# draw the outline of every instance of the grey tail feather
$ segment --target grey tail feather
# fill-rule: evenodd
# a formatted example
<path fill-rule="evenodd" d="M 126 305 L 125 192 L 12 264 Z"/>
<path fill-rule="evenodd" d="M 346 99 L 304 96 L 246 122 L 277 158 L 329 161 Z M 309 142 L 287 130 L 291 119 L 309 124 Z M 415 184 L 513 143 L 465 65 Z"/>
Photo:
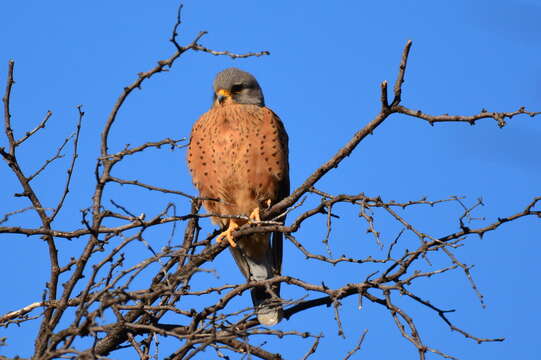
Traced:
<path fill-rule="evenodd" d="M 269 279 L 280 273 L 279 265 L 276 267 L 274 255 L 271 251 L 267 252 L 263 258 L 257 259 L 246 256 L 240 246 L 236 248 L 230 248 L 234 258 L 247 280 L 252 280 L 259 281 Z M 268 326 L 272 326 L 276 324 L 282 319 L 283 315 L 282 307 L 279 301 L 273 300 L 273 292 L 276 297 L 280 297 L 280 289 L 279 285 L 270 286 L 270 291 L 265 287 L 256 287 L 251 290 L 252 301 L 255 308 L 258 319 L 261 324 Z M 270 238 L 270 234 L 266 235 Z"/>
<path fill-rule="evenodd" d="M 280 304 L 273 304 L 272 295 L 268 294 L 267 290 L 263 287 L 258 287 L 251 290 L 251 294 L 253 303 L 256 310 L 257 317 L 260 323 L 267 326 L 272 326 L 277 324 L 282 319 L 283 315 L 282 308 Z"/>
<path fill-rule="evenodd" d="M 273 301 L 273 294 L 269 293 L 272 292 L 279 298 L 279 286 L 271 286 L 270 291 L 265 287 L 256 287 L 251 290 L 251 295 L 253 304 L 256 309 L 257 317 L 261 324 L 268 326 L 276 325 L 282 318 L 282 309 L 280 304 Z M 273 277 L 275 272 L 273 266 L 272 254 L 268 254 L 263 260 L 262 262 L 253 261 L 253 259 L 246 257 L 245 258 L 250 274 L 250 278 L 257 281 L 269 279 Z"/>

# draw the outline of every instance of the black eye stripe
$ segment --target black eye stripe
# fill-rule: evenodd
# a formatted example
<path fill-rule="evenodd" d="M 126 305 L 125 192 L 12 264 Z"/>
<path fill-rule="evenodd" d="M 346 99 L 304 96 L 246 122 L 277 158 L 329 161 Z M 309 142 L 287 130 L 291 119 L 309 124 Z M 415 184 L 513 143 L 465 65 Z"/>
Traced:
<path fill-rule="evenodd" d="M 231 87 L 231 92 L 238 92 L 242 90 L 243 89 L 243 85 L 241 84 L 236 84 Z"/>

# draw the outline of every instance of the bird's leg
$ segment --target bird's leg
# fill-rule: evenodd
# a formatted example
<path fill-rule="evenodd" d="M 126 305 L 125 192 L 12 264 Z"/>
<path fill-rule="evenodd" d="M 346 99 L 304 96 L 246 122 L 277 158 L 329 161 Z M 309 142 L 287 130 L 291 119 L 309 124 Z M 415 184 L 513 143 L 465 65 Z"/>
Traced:
<path fill-rule="evenodd" d="M 230 219 L 228 229 L 219 234 L 216 240 L 219 244 L 225 237 L 231 247 L 236 247 L 237 245 L 234 240 L 232 233 L 237 229 L 239 228 L 239 226 L 235 221 L 234 219 Z"/>

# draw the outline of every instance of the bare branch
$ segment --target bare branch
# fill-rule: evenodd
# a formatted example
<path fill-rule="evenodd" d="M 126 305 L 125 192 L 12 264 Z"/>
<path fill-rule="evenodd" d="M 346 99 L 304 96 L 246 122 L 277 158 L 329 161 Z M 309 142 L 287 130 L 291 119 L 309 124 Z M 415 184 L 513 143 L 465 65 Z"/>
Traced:
<path fill-rule="evenodd" d="M 197 199 L 197 197 L 188 194 L 177 190 L 173 190 L 159 187 L 143 183 L 137 180 L 125 180 L 111 176 L 109 176 L 109 180 L 118 183 L 122 185 L 132 185 L 144 188 L 149 190 L 178 195 L 191 199 Z"/>
<path fill-rule="evenodd" d="M 6 83 L 6 87 L 4 95 L 2 99 L 4 106 L 4 128 L 9 144 L 9 151 L 8 151 L 11 156 L 14 156 L 15 148 L 15 141 L 11 124 L 10 102 L 12 86 L 15 82 L 13 77 L 14 65 L 14 61 L 10 60 L 8 63 L 8 70 Z"/>
<path fill-rule="evenodd" d="M 402 57 L 400 62 L 398 74 L 394 86 L 394 98 L 392 102 L 391 107 L 397 106 L 402 100 L 401 96 L 402 92 L 402 85 L 404 82 L 404 78 L 410 49 L 412 44 L 412 40 L 408 40 L 402 54 Z"/>
<path fill-rule="evenodd" d="M 18 146 L 25 142 L 28 139 L 38 131 L 41 129 L 45 128 L 46 125 L 48 121 L 52 115 L 52 111 L 48 110 L 43 120 L 39 123 L 37 127 L 32 130 L 28 132 L 20 139 L 16 141 L 15 146 Z"/>
<path fill-rule="evenodd" d="M 27 181 L 30 182 L 43 172 L 51 163 L 63 157 L 62 151 L 64 148 L 68 143 L 75 135 L 75 133 L 74 133 L 65 138 L 62 144 L 58 147 L 56 152 L 55 155 L 45 161 L 43 165 L 31 175 L 27 178 Z M 78 130 L 77 133 L 78 135 Z"/>
<path fill-rule="evenodd" d="M 431 125 L 440 122 L 465 122 L 475 126 L 476 121 L 482 119 L 491 118 L 495 120 L 500 128 L 504 127 L 506 124 L 505 118 L 511 119 L 518 115 L 527 115 L 531 117 L 534 117 L 541 114 L 541 112 L 531 112 L 522 107 L 515 111 L 511 112 L 503 112 L 499 113 L 495 112 L 489 112 L 483 109 L 479 114 L 469 116 L 451 115 L 443 114 L 445 115 L 432 115 L 424 113 L 419 110 L 414 110 L 401 106 L 397 106 L 394 110 L 399 113 L 425 120 Z"/>
<path fill-rule="evenodd" d="M 371 121 L 354 135 L 352 139 L 339 150 L 333 157 L 320 167 L 297 188 L 292 194 L 273 206 L 269 210 L 264 213 L 263 217 L 266 218 L 274 216 L 286 208 L 291 206 L 321 178 L 332 169 L 337 167 L 344 158 L 350 155 L 357 146 L 367 135 L 372 134 L 375 130 L 392 112 L 384 105 L 381 112 Z M 411 45 L 411 41 L 408 41 L 404 50 L 401 61 L 399 74 L 395 86 L 395 97 L 393 104 L 400 101 L 401 88 L 407 63 L 407 59 Z M 381 86 L 383 92 L 386 88 L 386 84 Z"/>
<path fill-rule="evenodd" d="M 55 219 L 62 207 L 69 191 L 69 188 L 73 173 L 76 161 L 78 157 L 78 143 L 81 127 L 82 119 L 84 115 L 81 104 L 77 108 L 79 114 L 79 118 L 77 123 L 76 128 L 75 134 L 73 142 L 73 152 L 71 162 L 67 171 L 67 175 L 63 193 L 59 202 L 54 211 L 50 217 L 51 222 Z"/>
<path fill-rule="evenodd" d="M 350 351 L 349 351 L 343 359 L 343 360 L 347 360 L 357 352 L 360 350 L 365 338 L 367 333 L 368 333 L 368 329 L 366 329 L 361 335 L 358 341 L 356 346 Z"/>
<path fill-rule="evenodd" d="M 244 54 L 238 54 L 232 53 L 228 51 L 218 51 L 212 50 L 198 44 L 196 44 L 191 48 L 194 49 L 192 50 L 205 52 L 216 56 L 228 56 L 233 59 L 239 59 L 251 57 L 258 57 L 267 55 L 271 55 L 269 51 L 252 52 Z"/>

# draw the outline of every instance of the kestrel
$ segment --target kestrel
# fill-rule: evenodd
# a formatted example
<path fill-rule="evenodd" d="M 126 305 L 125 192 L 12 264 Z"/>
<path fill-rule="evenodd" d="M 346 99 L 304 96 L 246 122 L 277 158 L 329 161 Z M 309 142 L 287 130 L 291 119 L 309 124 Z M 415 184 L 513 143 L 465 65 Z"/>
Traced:
<path fill-rule="evenodd" d="M 283 240 L 281 233 L 257 233 L 233 239 L 232 233 L 247 222 L 259 222 L 259 212 L 286 197 L 289 193 L 288 137 L 280 118 L 271 110 L 265 107 L 262 90 L 254 76 L 236 68 L 229 68 L 217 74 L 213 84 L 214 100 L 211 109 L 200 117 L 193 126 L 187 156 L 188 166 L 192 175 L 193 182 L 203 198 L 217 199 L 217 201 L 207 200 L 203 201 L 203 205 L 209 213 L 219 215 L 212 219 L 214 223 L 221 225 L 224 230 L 217 238 L 218 242 L 225 240 L 229 242 L 232 254 L 239 268 L 248 281 L 259 281 L 269 279 L 281 273 Z M 271 300 L 279 298 L 279 284 L 272 287 L 257 287 L 252 289 L 251 296 L 260 324 L 272 326 L 282 319 L 282 307 Z M 219 217 L 221 215 L 239 215 L 248 216 L 250 220 L 230 219 Z"/>

